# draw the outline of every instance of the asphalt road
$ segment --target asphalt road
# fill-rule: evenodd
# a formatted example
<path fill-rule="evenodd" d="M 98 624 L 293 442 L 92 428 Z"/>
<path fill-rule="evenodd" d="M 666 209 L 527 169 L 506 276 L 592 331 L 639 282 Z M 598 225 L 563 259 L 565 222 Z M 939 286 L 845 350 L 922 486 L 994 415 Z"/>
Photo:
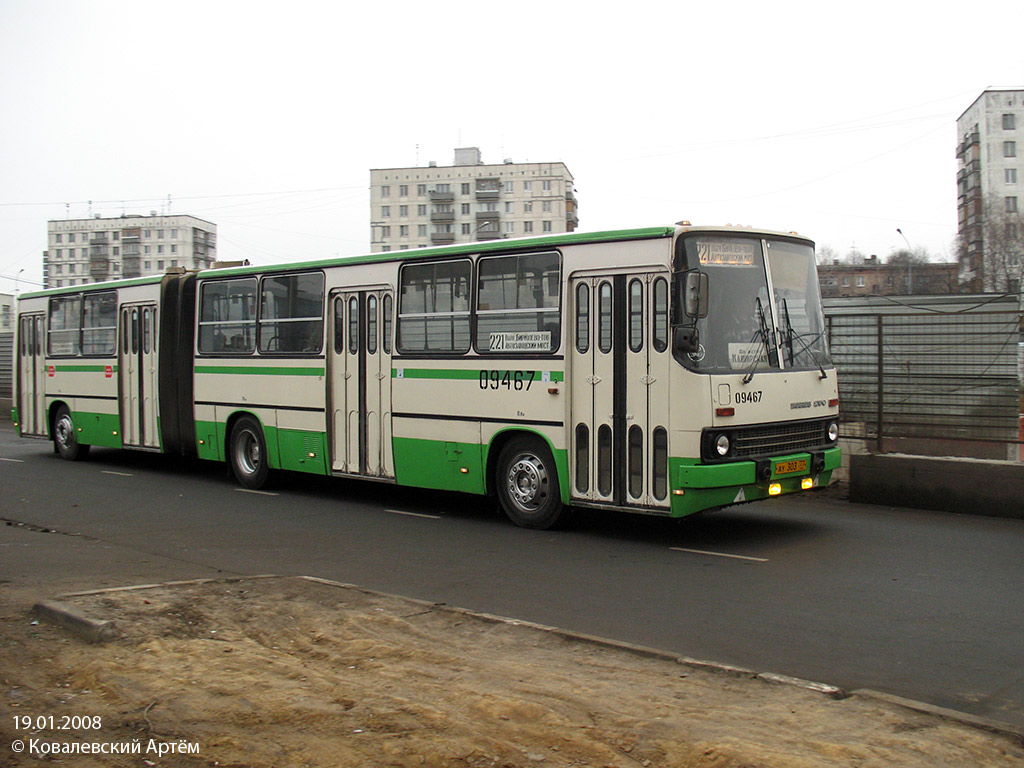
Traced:
<path fill-rule="evenodd" d="M 95 450 L 86 462 L 66 463 L 53 456 L 49 443 L 17 438 L 9 422 L 0 421 L 0 520 L 0 597 L 23 603 L 69 590 L 194 578 L 268 573 L 316 576 L 663 649 L 684 655 L 831 683 L 847 689 L 871 688 L 1024 726 L 1024 521 L 858 505 L 814 493 L 751 504 L 681 521 L 587 512 L 565 531 L 537 532 L 514 528 L 484 499 L 299 475 L 280 476 L 270 494 L 239 490 L 221 465 L 177 461 L 151 454 Z"/>

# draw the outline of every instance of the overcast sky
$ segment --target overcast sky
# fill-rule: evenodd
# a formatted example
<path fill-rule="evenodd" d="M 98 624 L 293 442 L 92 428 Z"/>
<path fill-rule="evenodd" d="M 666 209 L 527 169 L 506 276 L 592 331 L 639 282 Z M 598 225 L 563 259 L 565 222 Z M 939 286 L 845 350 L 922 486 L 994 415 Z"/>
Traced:
<path fill-rule="evenodd" d="M 801 232 L 842 255 L 851 249 L 886 256 L 909 243 L 939 259 L 953 259 L 956 228 L 956 118 L 988 87 L 1024 87 L 1023 2 L 978 0 L 965 5 L 912 2 L 757 2 L 592 4 L 547 2 L 320 2 L 85 0 L 0 0 L 0 292 L 38 285 L 48 219 L 156 211 L 193 214 L 218 224 L 219 258 L 266 263 L 358 254 L 369 250 L 369 168 L 452 163 L 455 146 L 479 146 L 486 162 L 563 161 L 575 177 L 581 230 L 661 225 L 685 219 L 697 224 L 742 224 Z"/>

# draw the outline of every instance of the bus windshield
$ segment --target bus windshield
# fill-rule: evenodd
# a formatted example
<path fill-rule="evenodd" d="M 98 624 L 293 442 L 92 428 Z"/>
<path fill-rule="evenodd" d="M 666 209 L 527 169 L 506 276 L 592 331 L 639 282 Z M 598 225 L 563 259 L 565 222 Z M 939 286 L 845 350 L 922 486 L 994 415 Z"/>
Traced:
<path fill-rule="evenodd" d="M 830 364 L 813 249 L 810 244 L 785 240 L 715 235 L 697 235 L 681 239 L 676 262 L 676 307 L 680 307 L 686 271 L 699 270 L 708 274 L 709 314 L 697 322 L 699 346 L 696 352 L 677 354 L 677 359 L 688 368 L 708 373 L 752 373 L 771 369 L 822 370 Z M 679 311 L 677 322 L 684 325 L 693 322 Z"/>

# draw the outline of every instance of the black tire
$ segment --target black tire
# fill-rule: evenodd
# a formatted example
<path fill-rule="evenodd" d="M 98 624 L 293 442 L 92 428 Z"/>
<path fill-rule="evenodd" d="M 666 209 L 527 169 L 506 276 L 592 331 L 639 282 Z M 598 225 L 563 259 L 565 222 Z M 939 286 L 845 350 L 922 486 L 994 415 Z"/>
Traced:
<path fill-rule="evenodd" d="M 564 511 L 555 464 L 550 451 L 545 443 L 537 438 L 523 436 L 514 438 L 507 443 L 500 452 L 496 469 L 495 486 L 500 503 L 506 515 L 518 526 L 535 529 L 549 529 L 558 523 Z"/>
<path fill-rule="evenodd" d="M 255 418 L 248 416 L 243 416 L 236 421 L 231 432 L 228 448 L 228 460 L 236 480 L 246 489 L 257 490 L 264 486 L 269 475 L 269 466 L 267 459 L 266 445 L 261 426 Z"/>
<path fill-rule="evenodd" d="M 53 428 L 53 435 L 56 451 L 64 459 L 70 461 L 78 461 L 87 457 L 90 446 L 81 444 L 77 441 L 77 434 L 73 419 L 67 406 L 60 406 L 55 416 Z"/>

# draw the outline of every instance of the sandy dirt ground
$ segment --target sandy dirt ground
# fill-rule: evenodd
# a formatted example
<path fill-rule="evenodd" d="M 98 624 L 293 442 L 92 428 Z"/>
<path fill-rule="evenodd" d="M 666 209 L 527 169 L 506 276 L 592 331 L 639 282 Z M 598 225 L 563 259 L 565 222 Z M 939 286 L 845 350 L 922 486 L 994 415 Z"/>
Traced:
<path fill-rule="evenodd" d="M 34 618 L 21 606 L 0 607 L 0 765 L 273 767 L 432 766 L 515 768 L 538 766 L 728 768 L 838 766 L 1017 767 L 1024 765 L 1024 748 L 1018 740 L 860 696 L 838 700 L 805 689 L 711 671 L 555 633 L 356 589 L 288 577 L 188 584 L 61 599 L 96 618 L 115 620 L 121 636 L 103 644 L 89 644 L 65 629 Z M 15 742 L 45 756 L 13 752 Z"/>

